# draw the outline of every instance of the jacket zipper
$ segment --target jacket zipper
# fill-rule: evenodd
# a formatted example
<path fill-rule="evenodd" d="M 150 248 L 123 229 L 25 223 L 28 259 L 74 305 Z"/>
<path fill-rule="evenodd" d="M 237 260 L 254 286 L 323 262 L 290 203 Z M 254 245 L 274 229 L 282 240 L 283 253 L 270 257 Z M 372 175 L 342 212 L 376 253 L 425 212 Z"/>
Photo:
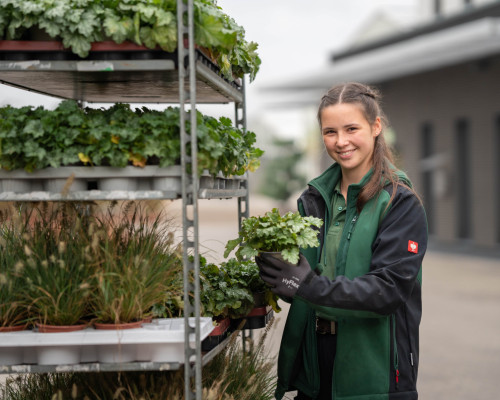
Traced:
<path fill-rule="evenodd" d="M 347 255 L 348 248 L 350 244 L 350 240 L 358 217 L 356 214 L 351 221 L 344 245 L 342 247 L 337 255 L 337 261 L 341 255 L 343 259 L 346 259 Z M 344 273 L 344 271 L 337 270 L 337 267 L 336 269 L 336 276 Z M 343 268 L 345 269 L 345 265 Z"/>
<path fill-rule="evenodd" d="M 399 378 L 400 374 L 399 369 L 399 361 L 397 345 L 396 334 L 396 321 L 395 316 L 393 313 L 391 316 L 392 321 L 393 335 L 393 345 L 394 353 L 393 364 L 395 372 L 395 389 L 399 391 Z"/>
<path fill-rule="evenodd" d="M 407 310 L 406 303 L 403 305 L 404 309 L 404 315 L 406 327 L 408 342 L 409 350 L 410 364 L 412 368 L 413 375 L 415 374 L 413 352 L 411 340 L 409 332 L 409 328 L 407 316 Z"/>
<path fill-rule="evenodd" d="M 358 217 L 359 216 L 355 215 L 352 220 L 351 223 L 350 228 L 347 235 L 347 240 L 350 240 L 352 234 L 354 230 L 355 225 Z"/>

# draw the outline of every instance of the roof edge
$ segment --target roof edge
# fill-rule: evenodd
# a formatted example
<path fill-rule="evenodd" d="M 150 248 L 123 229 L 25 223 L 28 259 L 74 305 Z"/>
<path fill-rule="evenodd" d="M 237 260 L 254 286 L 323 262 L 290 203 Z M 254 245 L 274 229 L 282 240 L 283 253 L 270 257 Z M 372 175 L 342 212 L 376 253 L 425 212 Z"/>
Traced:
<path fill-rule="evenodd" d="M 342 51 L 333 53 L 330 59 L 332 61 L 338 61 L 347 58 L 369 51 L 408 40 L 418 36 L 424 35 L 465 23 L 486 17 L 496 16 L 500 16 L 500 0 L 480 7 L 472 7 L 464 12 L 446 18 L 440 17 L 430 23 L 418 26 L 416 28 L 404 33 L 399 33 L 359 46 Z"/>

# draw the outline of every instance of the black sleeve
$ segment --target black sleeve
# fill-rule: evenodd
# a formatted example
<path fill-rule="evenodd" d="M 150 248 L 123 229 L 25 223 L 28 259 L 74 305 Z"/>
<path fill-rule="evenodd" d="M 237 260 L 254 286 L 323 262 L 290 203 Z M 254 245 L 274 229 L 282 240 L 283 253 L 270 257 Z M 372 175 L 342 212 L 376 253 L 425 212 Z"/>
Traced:
<path fill-rule="evenodd" d="M 351 280 L 343 276 L 338 276 L 333 280 L 313 274 L 309 274 L 298 290 L 297 295 L 305 300 L 315 308 L 330 315 L 334 319 L 341 316 L 366 317 L 375 317 L 379 315 L 390 315 L 403 303 L 407 301 L 417 281 L 427 246 L 427 226 L 425 212 L 418 198 L 407 188 L 399 187 L 388 211 L 381 223 L 375 240 L 372 245 L 372 258 L 369 273 Z M 411 242 L 419 245 L 416 252 L 410 251 Z"/>

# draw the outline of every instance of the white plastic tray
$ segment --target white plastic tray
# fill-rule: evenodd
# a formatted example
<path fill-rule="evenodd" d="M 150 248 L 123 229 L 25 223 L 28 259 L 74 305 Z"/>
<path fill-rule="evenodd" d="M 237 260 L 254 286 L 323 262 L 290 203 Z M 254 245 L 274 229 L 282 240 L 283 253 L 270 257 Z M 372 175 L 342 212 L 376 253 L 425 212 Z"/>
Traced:
<path fill-rule="evenodd" d="M 36 353 L 36 363 L 40 365 L 75 364 L 82 362 L 100 362 L 107 363 L 141 361 L 164 362 L 184 362 L 184 319 L 179 317 L 174 319 L 161 319 L 155 320 L 151 323 L 145 323 L 142 328 L 122 330 L 98 330 L 91 328 L 79 331 L 63 333 L 41 333 L 34 331 L 27 331 L 0 333 L 0 365 L 9 365 L 29 362 L 26 358 L 26 350 Z M 201 317 L 200 322 L 200 340 L 205 339 L 214 328 L 211 318 Z M 190 342 L 193 347 L 195 341 L 194 334 L 190 334 Z M 194 327 L 195 319 L 190 317 L 190 324 Z M 15 351 L 19 351 L 19 357 L 15 357 Z"/>

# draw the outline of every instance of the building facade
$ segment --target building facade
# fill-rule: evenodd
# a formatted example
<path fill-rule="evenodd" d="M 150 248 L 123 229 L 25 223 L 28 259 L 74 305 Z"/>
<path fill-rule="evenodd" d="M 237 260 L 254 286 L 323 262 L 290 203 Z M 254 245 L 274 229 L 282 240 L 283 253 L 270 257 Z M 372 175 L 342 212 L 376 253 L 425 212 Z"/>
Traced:
<path fill-rule="evenodd" d="M 424 201 L 428 215 L 430 236 L 437 242 L 493 249 L 500 247 L 500 1 L 429 0 L 421 2 L 425 22 L 405 34 L 387 38 L 376 43 L 333 56 L 333 69 L 343 65 L 363 62 L 364 57 L 372 60 L 359 69 L 360 75 L 366 74 L 364 81 L 378 85 L 384 96 L 384 106 L 395 134 L 399 163 L 409 173 Z M 349 77 L 346 73 L 344 77 L 355 81 L 356 76 Z"/>
<path fill-rule="evenodd" d="M 383 95 L 383 105 L 395 134 L 398 163 L 409 175 L 423 199 L 428 214 L 430 238 L 436 243 L 457 245 L 461 248 L 500 250 L 500 1 L 472 0 L 429 0 L 420 2 L 421 14 L 420 22 L 411 29 L 359 44 L 332 55 L 330 68 L 323 74 L 291 88 L 302 92 L 302 97 L 318 98 L 318 91 L 323 92 L 333 84 L 348 81 L 360 81 L 378 86 Z"/>

